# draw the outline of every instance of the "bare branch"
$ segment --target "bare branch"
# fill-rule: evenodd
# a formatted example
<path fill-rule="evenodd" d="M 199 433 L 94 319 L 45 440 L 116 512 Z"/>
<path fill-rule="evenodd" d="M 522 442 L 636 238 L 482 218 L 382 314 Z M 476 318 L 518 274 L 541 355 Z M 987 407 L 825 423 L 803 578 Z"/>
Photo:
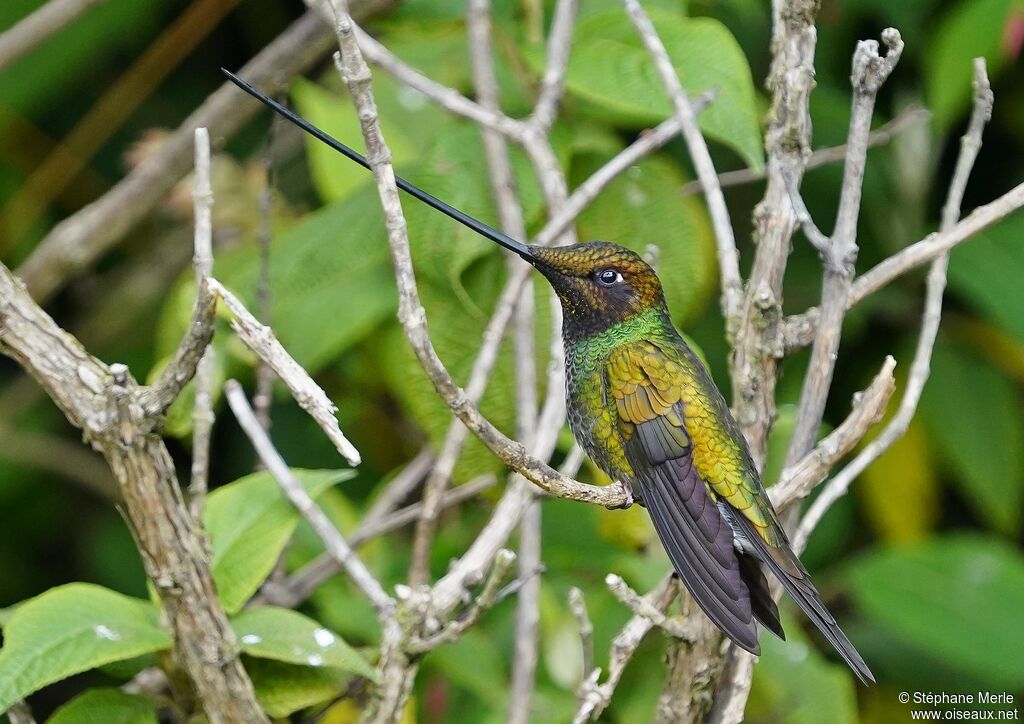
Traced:
<path fill-rule="evenodd" d="M 656 626 L 664 631 L 668 636 L 686 641 L 692 640 L 694 636 L 693 630 L 682 620 L 666 616 L 663 610 L 652 604 L 650 600 L 637 594 L 621 577 L 615 574 L 609 574 L 606 578 L 606 584 L 613 595 L 625 606 L 638 615 L 646 617 Z"/>
<path fill-rule="evenodd" d="M 573 719 L 574 724 L 578 724 L 598 718 L 608 706 L 624 671 L 640 644 L 655 624 L 651 617 L 645 614 L 635 613 L 632 617 L 614 638 L 610 647 L 608 671 L 608 675 L 604 684 L 597 684 L 601 671 L 598 667 L 584 674 L 585 679 L 579 690 L 580 704 Z M 656 611 L 663 613 L 675 597 L 678 589 L 671 574 L 667 574 L 657 586 L 642 599 Z"/>
<path fill-rule="evenodd" d="M 296 402 L 315 420 L 331 441 L 340 454 L 352 465 L 358 465 L 361 460 L 359 453 L 343 434 L 335 416 L 337 408 L 324 392 L 301 366 L 290 356 L 277 339 L 270 328 L 260 323 L 245 307 L 242 302 L 215 279 L 211 279 L 210 284 L 215 293 L 222 299 L 235 318 L 232 322 L 232 327 L 243 341 L 256 355 L 270 366 L 289 389 Z"/>
<path fill-rule="evenodd" d="M 425 653 L 443 644 L 456 641 L 467 630 L 476 624 L 484 612 L 491 608 L 497 600 L 501 584 L 515 565 L 516 555 L 511 551 L 503 549 L 497 555 L 491 571 L 480 594 L 466 612 L 452 621 L 437 633 L 425 639 L 414 639 L 408 643 L 409 653 L 418 654 Z"/>
<path fill-rule="evenodd" d="M 782 316 L 782 285 L 795 222 L 788 189 L 802 179 L 807 156 L 810 152 L 811 126 L 809 98 L 814 85 L 815 20 L 819 7 L 819 0 L 773 0 L 772 65 L 765 85 L 772 94 L 772 107 L 767 117 L 766 142 L 766 193 L 754 211 L 755 255 L 737 323 L 726 325 L 733 349 L 730 361 L 733 413 L 759 469 L 763 467 L 766 454 L 768 432 L 776 417 L 775 388 L 783 345 L 778 341 Z"/>
<path fill-rule="evenodd" d="M 359 114 L 366 143 L 367 157 L 374 172 L 384 213 L 399 292 L 399 320 L 418 359 L 438 393 L 457 417 L 505 463 L 546 491 L 562 497 L 605 505 L 625 503 L 623 492 L 583 484 L 565 477 L 540 460 L 528 454 L 522 444 L 511 441 L 482 416 L 460 388 L 456 386 L 435 351 L 427 333 L 425 315 L 416 287 L 409 247 L 407 230 L 390 161 L 390 153 L 381 136 L 370 84 L 370 75 L 355 39 L 352 21 L 343 14 L 339 18 L 338 34 L 342 48 L 341 61 L 344 77 Z"/>
<path fill-rule="evenodd" d="M 569 607 L 577 621 L 581 643 L 582 659 L 582 668 L 584 679 L 589 677 L 594 668 L 594 655 L 593 626 L 588 613 L 583 591 L 575 586 L 569 589 L 568 598 Z"/>
<path fill-rule="evenodd" d="M 1024 182 L 988 204 L 977 208 L 970 214 L 947 230 L 932 233 L 881 262 L 868 271 L 856 278 L 852 285 L 847 302 L 847 310 L 904 274 L 947 253 L 957 246 L 1024 207 Z M 820 311 L 815 307 L 804 313 L 786 319 L 787 331 L 786 338 L 787 350 L 807 345 L 813 338 L 815 331 L 820 324 Z"/>
<path fill-rule="evenodd" d="M 392 617 L 394 613 L 395 603 L 349 545 L 327 516 L 316 504 L 277 451 L 269 437 L 255 416 L 240 385 L 235 380 L 228 380 L 225 384 L 225 392 L 229 405 L 239 424 L 250 440 L 260 459 L 278 483 L 286 497 L 307 521 L 324 544 L 329 553 L 370 601 L 381 620 Z"/>
<path fill-rule="evenodd" d="M 515 287 L 515 296 L 503 294 L 484 334 L 484 344 L 472 367 L 466 393 L 474 405 L 479 403 L 494 367 L 510 314 L 516 318 L 515 335 L 518 344 L 530 344 L 529 354 L 531 363 L 526 370 L 519 362 L 522 358 L 517 354 L 517 392 L 532 395 L 536 387 L 535 379 L 524 378 L 532 367 L 532 284 L 527 281 Z M 427 582 L 429 552 L 440 508 L 440 501 L 468 435 L 468 431 L 459 421 L 453 421 L 443 441 L 437 464 L 424 486 L 424 508 L 414 538 L 409 571 L 409 585 L 416 587 Z M 522 211 L 517 196 L 510 158 L 502 134 L 484 125 L 481 130 L 494 199 L 502 229 L 514 238 L 526 239 L 526 229 Z M 500 112 L 497 85 L 491 53 L 490 34 L 490 9 L 488 1 L 473 0 L 467 8 L 467 26 L 474 80 L 480 105 L 489 111 Z M 526 264 L 509 259 L 510 273 Z M 536 404 L 527 399 L 526 404 L 532 409 Z"/>
<path fill-rule="evenodd" d="M 363 518 L 362 525 L 366 525 L 377 521 L 397 508 L 416 488 L 423 480 L 430 470 L 434 463 L 434 456 L 429 445 L 425 445 L 417 455 L 396 475 L 391 479 L 377 495 Z"/>
<path fill-rule="evenodd" d="M 9 29 L 0 34 L 0 75 L 26 54 L 71 23 L 86 11 L 107 0 L 50 0 Z"/>
<path fill-rule="evenodd" d="M 0 351 L 16 360 L 39 382 L 73 425 L 82 429 L 84 437 L 105 456 L 122 491 L 125 512 L 139 547 L 145 569 L 160 598 L 168 625 L 174 637 L 176 652 L 194 686 L 211 722 L 267 721 L 255 697 L 252 685 L 239 660 L 237 642 L 217 598 L 202 542 L 203 538 L 184 506 L 173 462 L 162 440 L 151 432 L 157 420 L 145 414 L 141 399 L 142 391 L 122 364 L 107 366 L 87 353 L 77 339 L 58 327 L 4 266 L 0 264 Z"/>
<path fill-rule="evenodd" d="M 736 318 L 740 311 L 742 288 L 736 244 L 729 214 L 705 140 L 697 124 L 696 114 L 690 103 L 664 46 L 647 14 L 637 0 L 622 0 L 630 19 L 651 55 L 657 70 L 673 105 L 697 175 L 705 191 L 705 196 L 715 233 L 717 243 L 722 291 L 722 309 L 726 320 Z"/>
<path fill-rule="evenodd" d="M 18 701 L 9 707 L 6 712 L 0 712 L 0 715 L 6 713 L 9 720 L 10 724 L 36 724 L 36 721 L 28 704 L 24 701 Z"/>
<path fill-rule="evenodd" d="M 833 478 L 807 511 L 794 537 L 794 545 L 798 551 L 805 545 L 810 534 L 833 503 L 845 493 L 855 478 L 904 434 L 915 413 L 924 387 L 930 373 L 930 361 L 941 317 L 943 291 L 945 287 L 948 254 L 943 254 L 933 262 L 927 280 L 925 305 L 920 334 L 904 392 L 898 411 L 879 435 L 860 452 L 857 457 Z M 956 225 L 966 185 L 981 146 L 984 127 L 991 117 L 994 101 L 983 58 L 977 58 L 974 67 L 974 107 L 970 123 L 961 143 L 961 149 L 942 213 L 941 229 L 946 232 Z"/>
<path fill-rule="evenodd" d="M 558 0 L 547 44 L 547 56 L 544 74 L 542 78 L 535 107 L 528 122 L 542 133 L 546 133 L 554 123 L 564 90 L 564 81 L 571 51 L 573 30 L 580 0 Z"/>
<path fill-rule="evenodd" d="M 885 56 L 880 56 L 878 43 L 872 40 L 859 42 L 854 54 L 851 81 L 853 89 L 853 103 L 843 181 L 835 228 L 831 238 L 821 252 L 825 270 L 822 288 L 822 313 L 801 395 L 787 457 L 790 464 L 802 458 L 813 446 L 823 415 L 833 375 L 850 288 L 855 272 L 854 265 L 857 255 L 857 229 L 869 132 L 877 93 L 895 67 L 903 50 L 903 42 L 897 29 L 887 28 L 881 35 L 888 50 Z"/>
<path fill-rule="evenodd" d="M 210 317 L 205 323 L 210 327 L 206 345 L 196 368 L 195 395 L 192 418 L 193 422 L 193 444 L 190 486 L 190 512 L 197 521 L 201 518 L 208 482 L 211 430 L 214 422 L 212 390 L 215 367 L 214 350 L 209 343 L 213 333 L 213 305 L 210 304 Z M 213 196 L 211 180 L 209 136 L 206 128 L 198 128 L 195 133 L 196 144 L 195 157 L 195 177 L 193 194 L 195 223 L 194 256 L 193 260 L 198 306 L 203 294 L 212 294 L 209 290 L 209 280 L 213 270 L 212 231 L 212 212 Z"/>
<path fill-rule="evenodd" d="M 280 606 L 292 608 L 303 602 L 321 585 L 340 570 L 338 563 L 327 553 L 319 556 L 279 583 L 261 591 L 262 600 Z M 400 509 L 374 518 L 368 514 L 349 538 L 349 543 L 355 550 L 374 538 L 399 529 L 418 520 L 423 507 L 423 503 L 416 503 Z M 489 473 L 473 479 L 444 493 L 441 503 L 443 510 L 474 498 L 497 483 L 497 478 Z"/>
<path fill-rule="evenodd" d="M 354 31 L 359 47 L 367 60 L 380 68 L 401 83 L 423 94 L 451 113 L 475 122 L 484 127 L 493 129 L 509 139 L 521 142 L 527 131 L 524 122 L 510 118 L 500 111 L 486 108 L 480 104 L 464 96 L 454 89 L 442 85 L 423 75 L 400 60 L 377 41 L 354 25 Z"/>
<path fill-rule="evenodd" d="M 791 183 L 787 189 L 797 224 L 803 231 L 811 245 L 822 255 L 827 255 L 831 246 L 831 239 L 818 228 L 810 214 L 797 188 Z"/>
<path fill-rule="evenodd" d="M 894 118 L 870 133 L 868 139 L 868 147 L 872 148 L 887 144 L 894 138 L 905 130 L 915 125 L 923 123 L 931 118 L 931 114 L 927 109 L 917 106 L 911 106 L 906 108 Z M 721 187 L 725 188 L 753 183 L 765 179 L 769 170 L 767 166 L 760 169 L 747 168 L 719 173 L 717 177 Z M 847 152 L 846 143 L 816 150 L 806 157 L 804 171 L 835 163 L 844 162 Z M 702 192 L 703 187 L 699 179 L 683 184 L 680 192 L 685 196 L 694 195 Z"/>
<path fill-rule="evenodd" d="M 777 510 L 781 511 L 805 498 L 828 474 L 831 470 L 864 436 L 869 428 L 880 420 L 895 389 L 895 379 L 893 375 L 895 360 L 889 355 L 867 389 L 854 395 L 853 409 L 844 421 L 831 433 L 819 442 L 816 447 L 795 464 L 784 469 L 777 483 L 769 488 L 768 492 L 773 505 Z"/>

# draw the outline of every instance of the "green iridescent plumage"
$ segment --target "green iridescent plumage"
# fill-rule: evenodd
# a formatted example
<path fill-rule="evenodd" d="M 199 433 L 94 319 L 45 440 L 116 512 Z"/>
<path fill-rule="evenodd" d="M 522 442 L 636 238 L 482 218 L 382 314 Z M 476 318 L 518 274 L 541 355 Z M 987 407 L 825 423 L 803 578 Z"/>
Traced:
<path fill-rule="evenodd" d="M 763 570 L 770 570 L 863 681 L 873 680 L 868 667 L 831 616 L 791 547 L 769 501 L 743 439 L 722 396 L 702 364 L 672 325 L 656 273 L 633 252 L 607 242 L 591 242 L 553 249 L 529 248 L 523 255 L 549 280 L 562 302 L 567 375 L 568 418 L 575 436 L 589 456 L 611 477 L 628 485 L 646 506 L 675 569 L 704 611 L 738 646 L 758 654 L 756 620 L 780 636 L 784 636 Z"/>

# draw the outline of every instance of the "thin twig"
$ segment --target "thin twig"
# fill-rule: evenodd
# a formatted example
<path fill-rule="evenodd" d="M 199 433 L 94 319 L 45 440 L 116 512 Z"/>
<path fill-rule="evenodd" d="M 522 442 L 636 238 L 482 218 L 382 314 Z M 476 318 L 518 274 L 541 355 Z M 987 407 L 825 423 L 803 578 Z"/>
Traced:
<path fill-rule="evenodd" d="M 225 382 L 225 393 L 231 410 L 269 472 L 273 475 L 287 498 L 307 521 L 324 544 L 327 550 L 369 600 L 381 619 L 393 617 L 395 603 L 322 510 L 316 504 L 277 451 L 269 437 L 256 418 L 240 384 L 233 380 Z"/>
<path fill-rule="evenodd" d="M 675 110 L 694 168 L 703 187 L 716 238 L 722 290 L 722 310 L 726 319 L 734 319 L 740 312 L 742 288 L 736 244 L 730 218 L 706 142 L 698 126 L 695 112 L 682 86 L 668 54 L 649 17 L 638 0 L 622 0 L 631 21 L 646 46 Z"/>
<path fill-rule="evenodd" d="M 340 570 L 338 564 L 330 555 L 325 553 L 319 556 L 280 582 L 268 589 L 261 590 L 258 602 L 266 602 L 283 607 L 294 608 L 303 602 L 321 585 Z M 423 504 L 416 503 L 375 518 L 365 516 L 348 540 L 355 550 L 377 537 L 399 529 L 419 519 Z M 442 509 L 446 509 L 476 497 L 482 492 L 493 487 L 498 479 L 492 474 L 485 474 L 445 492 L 442 498 Z"/>
<path fill-rule="evenodd" d="M 401 471 L 391 478 L 377 495 L 363 517 L 362 526 L 379 520 L 393 511 L 419 486 L 434 464 L 434 455 L 429 445 L 425 445 L 416 456 L 403 467 Z"/>
<path fill-rule="evenodd" d="M 249 349 L 270 366 L 289 389 L 296 402 L 315 420 L 331 441 L 340 454 L 352 465 L 358 465 L 361 460 L 359 453 L 344 435 L 339 426 L 335 415 L 337 408 L 315 381 L 288 353 L 276 338 L 272 330 L 258 321 L 245 307 L 240 300 L 216 280 L 211 278 L 210 285 L 234 316 L 232 327 Z"/>
<path fill-rule="evenodd" d="M 930 373 L 930 361 L 941 318 L 943 292 L 945 287 L 948 254 L 942 254 L 933 262 L 927 279 L 925 303 L 920 334 L 904 392 L 898 411 L 878 436 L 861 451 L 855 459 L 834 476 L 805 514 L 792 542 L 798 551 L 802 549 L 811 533 L 834 502 L 846 492 L 855 478 L 904 434 L 915 413 L 923 390 Z M 954 227 L 959 216 L 964 192 L 980 148 L 985 125 L 991 119 L 994 100 L 983 57 L 974 61 L 974 107 L 969 125 L 961 141 L 961 149 L 942 213 L 941 230 L 947 231 Z"/>
<path fill-rule="evenodd" d="M 647 634 L 656 625 L 645 609 L 644 613 L 636 612 L 614 638 L 610 647 L 608 670 L 608 674 L 604 683 L 598 684 L 601 669 L 596 668 L 585 674 L 585 678 L 579 692 L 580 704 L 573 718 L 574 724 L 578 724 L 598 718 L 608 706 L 626 667 Z M 643 597 L 644 601 L 660 614 L 664 612 L 674 598 L 678 589 L 671 574 L 667 574 L 656 587 Z"/>
<path fill-rule="evenodd" d="M 904 274 L 949 252 L 954 248 L 1024 207 L 1024 182 L 988 204 L 979 207 L 948 230 L 935 232 L 914 243 L 879 263 L 854 280 L 846 304 L 847 310 Z M 814 339 L 815 331 L 820 324 L 820 311 L 815 307 L 806 312 L 786 318 L 787 333 L 786 338 L 787 349 L 795 349 L 804 346 Z"/>
<path fill-rule="evenodd" d="M 803 457 L 813 446 L 820 426 L 832 380 L 850 288 L 855 272 L 854 266 L 858 253 L 857 230 L 870 126 L 877 94 L 899 61 L 903 48 L 903 42 L 897 29 L 889 28 L 882 32 L 882 39 L 888 49 L 885 56 L 879 55 L 879 44 L 873 40 L 859 42 L 853 58 L 851 81 L 853 89 L 853 103 L 842 187 L 834 233 L 819 249 L 825 270 L 822 288 L 822 313 L 802 391 L 786 460 L 790 465 Z"/>
<path fill-rule="evenodd" d="M 439 453 L 437 464 L 424 485 L 424 508 L 414 536 L 409 572 L 409 585 L 415 587 L 427 583 L 430 546 L 438 518 L 440 501 L 469 433 L 461 423 L 453 421 L 446 434 Z M 515 339 L 518 344 L 532 344 L 532 284 L 527 280 L 516 292 L 516 298 L 502 299 L 485 332 L 485 344 L 474 362 L 467 387 L 467 394 L 474 404 L 479 404 L 497 359 L 500 343 L 507 325 L 506 314 L 512 312 L 514 319 Z M 514 238 L 526 238 L 526 227 L 518 197 L 510 159 L 503 135 L 484 125 L 481 131 L 494 200 L 502 229 Z M 474 80 L 479 104 L 487 110 L 500 113 L 497 84 L 491 55 L 490 32 L 490 9 L 488 0 L 474 0 L 467 6 L 467 27 Z M 532 364 L 525 367 L 518 363 L 521 359 L 517 352 L 517 393 L 532 395 L 537 382 L 528 378 Z M 510 272 L 526 264 L 517 259 L 508 261 Z M 526 405 L 536 406 L 527 399 Z"/>
<path fill-rule="evenodd" d="M 692 640 L 693 636 L 692 629 L 681 620 L 669 617 L 649 600 L 639 595 L 619 576 L 615 574 L 609 574 L 605 581 L 607 586 L 616 599 L 636 614 L 646 617 L 656 626 L 664 631 L 668 636 L 686 641 Z"/>
<path fill-rule="evenodd" d="M 837 428 L 822 440 L 796 464 L 786 467 L 782 472 L 777 483 L 767 490 L 775 510 L 781 511 L 805 498 L 828 474 L 831 469 L 861 440 L 869 429 L 882 418 L 895 388 L 895 379 L 893 375 L 895 360 L 889 355 L 883 364 L 881 369 L 866 389 L 854 395 L 853 410 Z"/>
<path fill-rule="evenodd" d="M 6 712 L 0 712 L 0 715 L 6 714 L 9 720 L 10 724 L 37 724 L 31 709 L 26 701 L 18 701 L 11 705 Z"/>
<path fill-rule="evenodd" d="M 887 144 L 900 133 L 918 124 L 924 123 L 931 118 L 931 114 L 926 108 L 911 106 L 902 111 L 893 119 L 880 126 L 869 134 L 867 147 L 872 148 Z M 768 174 L 768 165 L 759 169 L 745 168 L 719 173 L 717 177 L 720 187 L 725 188 L 749 184 L 765 179 Z M 845 161 L 848 146 L 844 144 L 815 150 L 806 157 L 805 171 Z M 701 193 L 703 189 L 701 180 L 693 180 L 683 185 L 680 190 L 681 195 L 689 196 Z"/>
<path fill-rule="evenodd" d="M 102 3 L 107 0 L 50 0 L 9 29 L 0 34 L 0 75 L 18 60 L 53 35 L 71 23 L 87 10 Z"/>
<path fill-rule="evenodd" d="M 268 326 L 272 325 L 271 312 L 271 266 L 272 218 L 274 200 L 274 141 L 281 127 L 282 119 L 275 114 L 272 121 L 263 161 L 264 181 L 260 196 L 259 205 L 260 223 L 257 235 L 259 247 L 259 274 L 256 287 L 257 307 L 259 318 Z M 273 370 L 260 359 L 255 372 L 256 387 L 253 397 L 253 406 L 260 424 L 265 430 L 269 430 L 271 425 L 270 410 L 273 400 L 273 385 L 275 378 Z"/>
<path fill-rule="evenodd" d="M 564 83 L 571 50 L 573 31 L 580 0 L 557 0 L 554 15 L 547 43 L 547 55 L 545 69 L 540 85 L 536 104 L 528 122 L 542 133 L 546 133 L 554 123 L 564 90 Z"/>
<path fill-rule="evenodd" d="M 193 444 L 190 486 L 190 511 L 194 519 L 201 520 L 208 484 L 211 434 L 214 418 L 212 391 L 215 368 L 215 349 L 208 342 L 196 369 L 195 396 L 192 415 L 193 427 Z M 198 128 L 195 133 L 196 142 L 193 199 L 195 234 L 193 263 L 197 296 L 209 289 L 209 280 L 213 271 L 212 228 L 212 216 L 213 194 L 211 182 L 211 166 L 209 136 L 207 128 Z M 209 323 L 212 328 L 212 314 Z"/>
<path fill-rule="evenodd" d="M 466 631 L 477 623 L 484 612 L 491 608 L 497 600 L 502 583 L 515 564 L 516 556 L 512 551 L 503 549 L 496 555 L 494 564 L 481 592 L 466 612 L 454 619 L 438 632 L 425 639 L 414 639 L 409 642 L 408 647 L 409 652 L 415 654 L 425 653 L 443 644 L 456 641 Z"/>
<path fill-rule="evenodd" d="M 568 603 L 571 611 L 576 619 L 579 632 L 582 656 L 582 669 L 584 680 L 589 677 L 594 668 L 594 656 L 593 625 L 588 613 L 583 591 L 575 586 L 569 589 L 568 598 Z"/>

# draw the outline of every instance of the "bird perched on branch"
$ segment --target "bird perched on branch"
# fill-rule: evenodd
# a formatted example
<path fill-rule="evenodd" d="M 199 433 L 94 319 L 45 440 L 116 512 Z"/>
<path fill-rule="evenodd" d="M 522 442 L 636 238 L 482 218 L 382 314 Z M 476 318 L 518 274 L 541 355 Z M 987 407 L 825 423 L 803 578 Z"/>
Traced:
<path fill-rule="evenodd" d="M 757 622 L 785 638 L 764 572 L 769 570 L 864 683 L 875 681 L 868 667 L 830 613 L 793 550 L 767 496 L 745 442 L 723 398 L 703 365 L 672 324 L 657 274 L 637 254 L 614 243 L 594 241 L 553 248 L 526 245 L 470 217 L 399 178 L 399 187 L 523 258 L 547 279 L 562 303 L 568 414 L 571 429 L 583 449 L 612 479 L 621 482 L 648 509 L 655 528 L 675 570 L 704 612 L 738 647 L 759 654 Z M 327 144 L 369 169 L 366 159 L 229 73 L 236 84 Z"/>

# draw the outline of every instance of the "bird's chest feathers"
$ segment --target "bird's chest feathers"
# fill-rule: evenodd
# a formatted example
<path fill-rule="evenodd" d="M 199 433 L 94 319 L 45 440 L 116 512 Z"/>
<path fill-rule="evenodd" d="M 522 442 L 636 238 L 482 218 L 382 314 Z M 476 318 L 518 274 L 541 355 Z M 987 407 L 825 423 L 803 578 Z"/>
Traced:
<path fill-rule="evenodd" d="M 610 400 L 605 381 L 605 369 L 610 355 L 617 345 L 614 334 L 609 331 L 566 347 L 567 374 L 566 378 L 568 417 L 571 430 L 581 446 L 591 459 L 607 474 L 615 479 L 632 478 L 632 472 L 624 452 L 617 428 L 618 420 L 614 402 Z"/>

